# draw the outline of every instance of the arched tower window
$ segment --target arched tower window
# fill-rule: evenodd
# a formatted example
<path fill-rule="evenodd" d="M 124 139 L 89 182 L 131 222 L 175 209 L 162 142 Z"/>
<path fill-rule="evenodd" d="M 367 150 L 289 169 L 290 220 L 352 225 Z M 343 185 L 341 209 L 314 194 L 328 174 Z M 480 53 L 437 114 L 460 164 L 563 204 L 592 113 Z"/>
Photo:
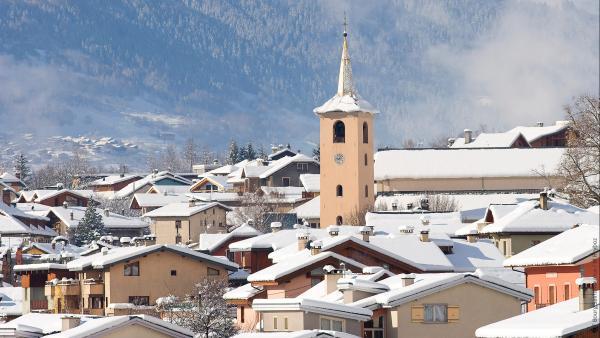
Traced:
<path fill-rule="evenodd" d="M 364 122 L 363 125 L 362 130 L 363 128 L 363 143 L 367 144 L 368 142 L 368 126 L 367 122 Z"/>
<path fill-rule="evenodd" d="M 368 164 L 368 158 L 367 154 L 364 154 L 364 165 L 367 166 Z"/>
<path fill-rule="evenodd" d="M 342 216 L 337 216 L 336 219 L 336 225 L 341 225 L 343 224 L 343 220 Z"/>
<path fill-rule="evenodd" d="M 336 196 L 340 197 L 343 196 L 343 189 L 342 185 L 337 185 L 336 190 Z"/>
<path fill-rule="evenodd" d="M 333 126 L 333 143 L 345 143 L 345 126 L 343 122 L 341 121 L 336 121 Z"/>
<path fill-rule="evenodd" d="M 368 197 L 369 196 L 368 189 L 368 185 L 365 185 L 364 189 L 365 197 Z"/>

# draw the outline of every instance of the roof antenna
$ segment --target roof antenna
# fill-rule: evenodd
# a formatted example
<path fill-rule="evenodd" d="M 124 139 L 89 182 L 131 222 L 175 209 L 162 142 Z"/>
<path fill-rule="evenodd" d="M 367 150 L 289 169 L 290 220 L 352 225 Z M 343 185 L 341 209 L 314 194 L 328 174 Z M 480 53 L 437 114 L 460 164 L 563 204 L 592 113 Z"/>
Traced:
<path fill-rule="evenodd" d="M 343 25 L 344 27 L 343 36 L 346 37 L 347 35 L 347 20 L 346 13 L 344 10 L 344 21 Z"/>

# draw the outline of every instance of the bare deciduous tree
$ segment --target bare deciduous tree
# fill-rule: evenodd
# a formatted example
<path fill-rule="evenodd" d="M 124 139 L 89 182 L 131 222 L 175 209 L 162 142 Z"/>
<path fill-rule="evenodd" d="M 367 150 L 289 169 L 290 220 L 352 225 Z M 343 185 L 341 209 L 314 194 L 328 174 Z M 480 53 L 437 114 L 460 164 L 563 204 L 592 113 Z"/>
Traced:
<path fill-rule="evenodd" d="M 197 146 L 193 138 L 188 138 L 184 146 L 182 153 L 182 157 L 188 170 L 191 172 L 194 164 L 199 160 L 198 149 L 197 151 Z"/>
<path fill-rule="evenodd" d="M 234 225 L 238 225 L 249 220 L 253 220 L 256 229 L 262 232 L 270 232 L 270 224 L 265 224 L 269 213 L 272 213 L 277 211 L 281 205 L 282 199 L 276 195 L 267 195 L 261 192 L 257 192 L 255 193 L 245 193 L 243 196 L 239 207 L 235 208 L 232 215 L 235 221 Z"/>
<path fill-rule="evenodd" d="M 560 166 L 559 173 L 566 178 L 566 183 L 565 191 L 569 196 L 572 203 L 581 207 L 587 207 L 600 204 L 600 98 L 588 96 L 581 96 L 570 106 L 566 107 L 567 118 L 570 122 L 570 131 L 567 137 L 567 146 Z"/>
<path fill-rule="evenodd" d="M 237 330 L 234 324 L 234 320 L 229 307 L 223 298 L 227 286 L 226 282 L 219 280 L 210 280 L 206 279 L 197 284 L 191 293 L 181 298 L 170 296 L 162 298 L 160 302 L 157 302 L 157 310 L 162 313 L 166 320 L 177 325 L 187 328 L 196 333 L 203 338 L 230 337 L 236 334 Z"/>
<path fill-rule="evenodd" d="M 435 212 L 446 212 L 457 211 L 459 207 L 458 203 L 455 198 L 449 195 L 443 194 L 431 194 L 424 196 L 428 202 L 428 210 Z M 416 200 L 415 205 L 419 205 L 421 200 Z"/>

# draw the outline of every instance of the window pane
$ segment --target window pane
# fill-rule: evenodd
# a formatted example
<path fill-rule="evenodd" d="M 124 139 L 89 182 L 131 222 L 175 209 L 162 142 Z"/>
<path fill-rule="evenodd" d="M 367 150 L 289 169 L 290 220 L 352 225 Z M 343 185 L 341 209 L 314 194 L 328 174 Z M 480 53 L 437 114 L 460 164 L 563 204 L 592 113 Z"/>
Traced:
<path fill-rule="evenodd" d="M 320 329 L 325 330 L 331 330 L 330 324 L 330 320 L 322 318 L 321 320 Z"/>
<path fill-rule="evenodd" d="M 332 320 L 331 321 L 332 330 L 341 332 L 342 331 L 342 321 Z"/>
<path fill-rule="evenodd" d="M 424 319 L 426 322 L 430 322 L 434 321 L 433 306 L 431 305 L 425 305 L 424 308 Z"/>

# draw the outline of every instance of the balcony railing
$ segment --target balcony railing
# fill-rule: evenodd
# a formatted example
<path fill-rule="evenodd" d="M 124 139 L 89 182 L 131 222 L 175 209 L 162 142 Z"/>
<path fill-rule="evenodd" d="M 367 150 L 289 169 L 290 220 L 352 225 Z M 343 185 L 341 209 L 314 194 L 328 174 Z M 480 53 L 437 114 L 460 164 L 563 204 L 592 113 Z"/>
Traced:
<path fill-rule="evenodd" d="M 534 305 L 536 310 L 539 309 L 543 308 L 547 306 L 552 305 L 553 304 L 545 303 L 535 303 Z"/>
<path fill-rule="evenodd" d="M 60 288 L 61 294 L 65 296 L 78 296 L 81 294 L 81 290 L 79 282 L 79 280 L 67 279 L 69 280 L 61 280 L 57 282 L 56 287 Z"/>
<path fill-rule="evenodd" d="M 104 293 L 104 285 L 102 280 L 89 279 L 85 279 L 83 283 L 82 295 L 103 295 Z"/>

